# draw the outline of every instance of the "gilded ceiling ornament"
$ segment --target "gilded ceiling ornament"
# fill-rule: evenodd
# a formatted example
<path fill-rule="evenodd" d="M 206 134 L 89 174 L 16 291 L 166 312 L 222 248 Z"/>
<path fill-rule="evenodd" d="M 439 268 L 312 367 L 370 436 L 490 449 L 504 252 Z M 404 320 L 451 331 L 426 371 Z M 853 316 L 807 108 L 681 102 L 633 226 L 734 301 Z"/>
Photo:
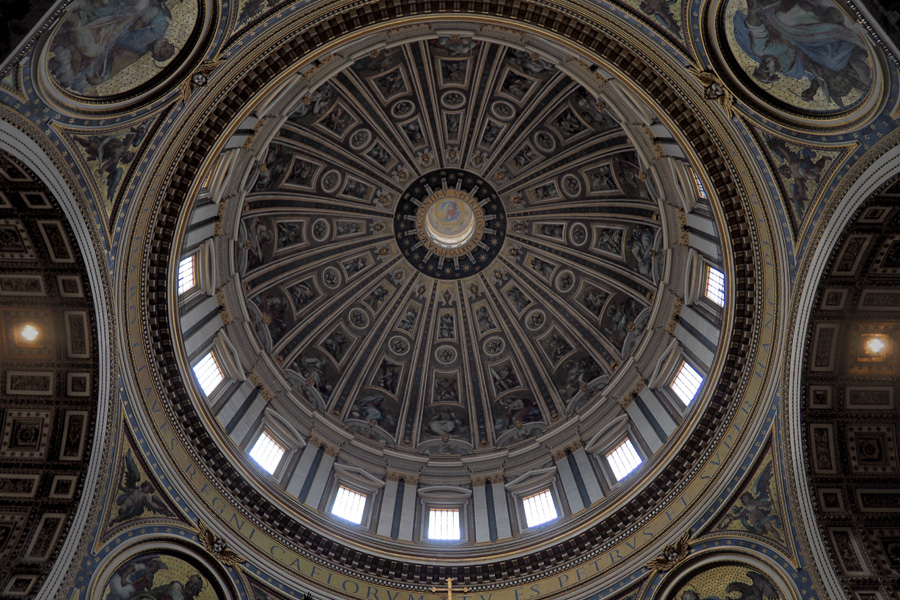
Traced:
<path fill-rule="evenodd" d="M 623 409 L 627 409 L 634 401 L 637 397 L 645 388 L 647 384 L 646 380 L 642 378 L 638 382 L 627 396 L 619 400 L 618 404 Z"/>
<path fill-rule="evenodd" d="M 226 205 L 226 201 L 224 198 L 218 203 L 216 219 L 214 226 L 214 235 L 218 236 L 222 234 L 223 221 Z"/>
<path fill-rule="evenodd" d="M 227 547 L 227 542 L 223 539 L 216 536 L 202 521 L 198 521 L 198 527 L 199 529 L 198 538 L 204 548 L 220 562 L 228 566 L 234 566 L 247 561 L 241 556 Z"/>
<path fill-rule="evenodd" d="M 693 65 L 689 65 L 688 69 L 704 86 L 704 97 L 708 100 L 716 102 L 725 112 L 729 118 L 733 118 L 735 114 L 734 107 L 736 100 L 734 96 L 724 85 L 722 81 L 716 74 L 711 71 L 701 71 Z"/>
<path fill-rule="evenodd" d="M 310 68 L 302 74 L 305 80 L 309 81 L 315 74 L 330 62 L 338 58 L 338 55 L 333 54 L 319 60 L 315 60 Z"/>
<path fill-rule="evenodd" d="M 665 330 L 672 335 L 674 335 L 680 321 L 682 308 L 684 303 L 680 298 L 676 298 L 672 314 Z"/>
<path fill-rule="evenodd" d="M 233 322 L 233 320 L 228 309 L 228 304 L 226 299 L 224 286 L 216 290 L 216 294 L 217 304 L 220 310 L 219 314 L 224 325 L 228 325 Z"/>
<path fill-rule="evenodd" d="M 180 100 L 184 103 L 186 103 L 197 87 L 203 87 L 207 85 L 212 72 L 221 65 L 224 61 L 220 59 L 213 59 L 213 60 L 205 62 L 199 66 L 189 79 L 184 80 L 179 87 Z"/>
<path fill-rule="evenodd" d="M 691 531 L 687 530 L 679 539 L 675 544 L 665 546 L 660 556 L 646 563 L 645 567 L 651 570 L 666 571 L 670 570 L 684 560 L 690 552 L 689 543 Z"/>

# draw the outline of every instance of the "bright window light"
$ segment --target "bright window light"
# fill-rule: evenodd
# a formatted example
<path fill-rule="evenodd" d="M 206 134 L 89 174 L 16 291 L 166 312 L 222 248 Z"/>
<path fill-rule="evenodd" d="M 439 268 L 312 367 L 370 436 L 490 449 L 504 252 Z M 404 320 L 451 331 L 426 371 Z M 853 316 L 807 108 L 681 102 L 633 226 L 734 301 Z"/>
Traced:
<path fill-rule="evenodd" d="M 428 539 L 435 540 L 461 540 L 459 509 L 431 509 L 429 514 Z"/>
<path fill-rule="evenodd" d="M 182 259 L 179 264 L 178 275 L 178 294 L 183 294 L 191 289 L 196 285 L 194 264 L 195 258 L 193 254 Z"/>
<path fill-rule="evenodd" d="M 361 524 L 366 500 L 366 496 L 343 486 L 340 486 L 336 495 L 331 511 L 333 515 L 352 522 L 356 524 Z"/>
<path fill-rule="evenodd" d="M 607 460 L 617 481 L 621 480 L 625 477 L 641 464 L 642 460 L 633 445 L 630 439 L 626 438 L 622 443 L 606 455 Z"/>
<path fill-rule="evenodd" d="M 708 196 L 706 191 L 698 175 L 692 169 L 692 173 L 694 177 L 698 192 L 699 197 L 706 199 Z"/>
<path fill-rule="evenodd" d="M 725 285 L 724 276 L 722 272 L 714 268 L 708 266 L 706 276 L 706 287 L 705 296 L 711 301 L 719 306 L 725 307 Z"/>
<path fill-rule="evenodd" d="M 551 492 L 549 489 L 527 497 L 523 499 L 523 507 L 525 515 L 527 527 L 533 527 L 556 519 L 558 515 Z"/>
<path fill-rule="evenodd" d="M 265 432 L 262 432 L 249 454 L 261 467 L 269 473 L 273 475 L 286 450 L 282 447 Z"/>
<path fill-rule="evenodd" d="M 700 374 L 692 367 L 684 361 L 679 371 L 672 383 L 671 387 L 686 406 L 693 400 L 702 384 L 703 380 Z"/>
<path fill-rule="evenodd" d="M 193 369 L 199 383 L 206 396 L 210 396 L 212 393 L 224 379 L 223 374 L 212 352 L 210 352 L 194 365 Z"/>

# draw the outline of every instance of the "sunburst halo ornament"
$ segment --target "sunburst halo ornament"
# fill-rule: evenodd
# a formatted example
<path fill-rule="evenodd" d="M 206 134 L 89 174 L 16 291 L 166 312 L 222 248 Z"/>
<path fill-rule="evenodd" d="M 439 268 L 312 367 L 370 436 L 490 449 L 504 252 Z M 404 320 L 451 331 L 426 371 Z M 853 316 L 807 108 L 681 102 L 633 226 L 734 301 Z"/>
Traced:
<path fill-rule="evenodd" d="M 733 118 L 735 114 L 734 108 L 736 100 L 734 96 L 725 86 L 720 78 L 714 73 L 710 71 L 702 71 L 691 64 L 687 69 L 704 85 L 704 96 L 709 100 L 718 103 L 725 112 L 729 118 Z"/>
<path fill-rule="evenodd" d="M 198 520 L 198 527 L 199 529 L 198 538 L 205 549 L 219 561 L 228 566 L 234 566 L 240 563 L 247 562 L 244 558 L 227 547 L 227 542 L 223 539 L 216 536 L 203 522 Z"/>
<path fill-rule="evenodd" d="M 689 529 L 672 545 L 665 546 L 661 555 L 646 563 L 645 567 L 651 570 L 668 571 L 680 563 L 686 558 L 690 551 L 688 542 L 691 534 Z"/>

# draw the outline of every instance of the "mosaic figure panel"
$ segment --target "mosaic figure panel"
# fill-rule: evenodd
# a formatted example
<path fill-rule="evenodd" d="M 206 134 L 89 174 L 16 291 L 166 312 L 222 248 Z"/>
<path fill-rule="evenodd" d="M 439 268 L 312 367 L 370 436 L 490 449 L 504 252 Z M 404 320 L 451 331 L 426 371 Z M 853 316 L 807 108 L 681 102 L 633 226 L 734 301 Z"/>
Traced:
<path fill-rule="evenodd" d="M 116 569 L 105 585 L 102 597 L 108 600 L 158 600 L 162 599 L 183 600 L 214 600 L 223 597 L 204 570 L 199 569 L 186 560 L 163 552 L 144 552 L 126 561 Z"/>
<path fill-rule="evenodd" d="M 691 576 L 689 580 L 676 587 L 677 591 L 670 596 L 673 600 L 724 600 L 728 599 L 757 600 L 769 599 L 786 600 L 790 597 L 783 593 L 770 577 L 753 568 L 743 565 L 732 564 L 708 567 Z"/>
<path fill-rule="evenodd" d="M 768 538 L 781 545 L 785 544 L 785 532 L 780 499 L 775 484 L 774 463 L 770 454 L 753 474 L 733 505 L 716 528 L 720 530 L 742 531 Z"/>
<path fill-rule="evenodd" d="M 872 88 L 874 60 L 860 30 L 835 1 L 827 0 L 799 3 L 788 0 L 728 0 L 723 15 L 727 44 L 737 64 L 761 93 L 805 112 L 825 114 L 843 111 L 861 103 Z"/>
<path fill-rule="evenodd" d="M 107 216 L 111 217 L 114 210 L 116 199 L 127 174 L 138 155 L 141 146 L 152 123 L 152 118 L 126 128 L 111 130 L 104 133 L 86 135 L 75 132 L 69 132 L 74 147 L 87 165 L 87 170 L 98 188 L 105 207 Z"/>
<path fill-rule="evenodd" d="M 117 485 L 119 492 L 116 496 L 114 511 L 109 522 L 110 526 L 147 516 L 163 516 L 172 517 L 173 513 L 167 506 L 163 498 L 151 482 L 142 471 L 130 448 L 122 457 L 121 477 Z"/>
<path fill-rule="evenodd" d="M 95 98 L 125 94 L 145 84 L 179 63 L 179 59 L 188 49 L 186 45 L 197 24 L 199 8 L 195 0 L 150 0 L 139 2 L 131 0 L 81 0 L 71 10 L 49 42 L 49 58 L 47 66 L 54 82 L 66 91 L 86 97 Z"/>

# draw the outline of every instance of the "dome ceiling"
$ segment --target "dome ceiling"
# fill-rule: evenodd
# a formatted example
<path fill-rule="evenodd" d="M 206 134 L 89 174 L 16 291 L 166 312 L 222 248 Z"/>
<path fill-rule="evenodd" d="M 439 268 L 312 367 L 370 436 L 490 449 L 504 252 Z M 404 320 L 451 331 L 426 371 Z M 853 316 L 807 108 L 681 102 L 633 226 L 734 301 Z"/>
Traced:
<path fill-rule="evenodd" d="M 561 570 L 592 564 L 598 579 L 608 570 L 643 564 L 680 521 L 701 511 L 699 490 L 722 489 L 725 460 L 755 414 L 753 401 L 735 401 L 759 390 L 746 366 L 771 331 L 754 334 L 757 290 L 776 276 L 756 269 L 757 243 L 770 238 L 755 227 L 764 203 L 743 203 L 745 162 L 733 163 L 715 133 L 727 123 L 717 104 L 706 104 L 695 80 L 670 82 L 651 59 L 612 40 L 606 31 L 572 19 L 569 31 L 584 47 L 497 14 L 495 19 L 426 17 L 398 27 L 388 18 L 407 4 L 379 13 L 386 26 L 348 26 L 348 36 L 312 37 L 290 20 L 261 55 L 230 63 L 184 103 L 186 118 L 145 180 L 154 208 L 140 218 L 149 252 L 127 254 L 140 262 L 138 288 L 145 289 L 149 369 L 134 368 L 146 388 L 158 389 L 165 412 L 147 414 L 161 431 L 178 431 L 167 441 L 199 464 L 177 472 L 245 542 L 295 573 L 300 559 L 353 576 L 418 585 L 451 575 L 458 582 L 508 582 L 525 573 L 562 585 Z M 461 510 L 460 541 L 446 544 L 430 540 L 425 530 L 428 507 L 450 505 Z M 366 494 L 366 517 L 355 527 L 331 513 L 334 497 L 343 483 Z M 521 510 L 524 497 L 549 488 L 559 509 L 557 520 L 530 528 Z M 721 268 L 736 307 L 713 305 L 701 289 L 709 268 Z M 628 437 L 643 464 L 625 479 L 611 470 L 610 455 Z M 264 470 L 248 455 L 266 432 L 286 451 L 277 466 Z M 703 387 L 681 399 L 671 387 L 685 364 L 695 366 Z M 191 256 L 199 270 L 199 283 L 184 293 L 175 287 L 181 259 Z M 220 384 L 206 387 L 196 371 L 211 355 L 222 371 Z"/>
<path fill-rule="evenodd" d="M 638 347 L 649 322 L 656 290 L 666 265 L 664 222 L 652 176 L 614 111 L 554 63 L 533 52 L 468 37 L 442 36 L 367 53 L 302 99 L 269 144 L 241 212 L 236 260 L 245 292 L 243 303 L 259 345 L 282 367 L 281 374 L 308 404 L 341 420 L 352 433 L 388 445 L 411 446 L 427 453 L 467 453 L 490 446 L 508 446 L 539 435 L 595 398 Z"/>

